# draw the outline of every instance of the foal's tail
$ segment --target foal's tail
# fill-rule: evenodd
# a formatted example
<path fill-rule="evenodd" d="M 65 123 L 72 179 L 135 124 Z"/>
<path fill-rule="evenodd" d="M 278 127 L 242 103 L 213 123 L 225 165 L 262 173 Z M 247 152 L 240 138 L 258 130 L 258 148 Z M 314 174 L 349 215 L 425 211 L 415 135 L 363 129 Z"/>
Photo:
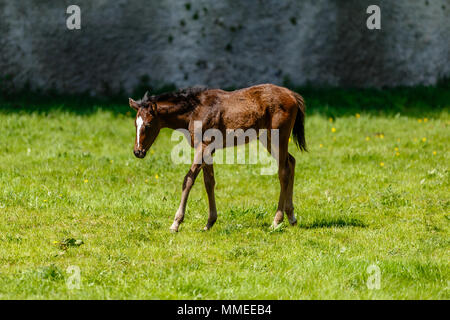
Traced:
<path fill-rule="evenodd" d="M 298 110 L 295 121 L 292 133 L 293 133 L 294 142 L 295 142 L 298 148 L 302 151 L 307 151 L 305 136 L 305 128 L 304 124 L 305 118 L 305 110 L 306 108 L 304 100 L 302 96 L 297 93 L 293 92 L 293 94 L 297 102 L 299 110 Z"/>

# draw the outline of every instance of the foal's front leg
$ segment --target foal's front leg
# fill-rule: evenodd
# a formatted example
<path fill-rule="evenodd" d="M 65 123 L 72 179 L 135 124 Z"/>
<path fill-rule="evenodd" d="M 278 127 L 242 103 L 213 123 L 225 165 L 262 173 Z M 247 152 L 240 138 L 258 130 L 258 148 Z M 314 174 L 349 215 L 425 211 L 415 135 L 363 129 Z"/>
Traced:
<path fill-rule="evenodd" d="M 170 229 L 172 231 L 177 233 L 179 226 L 184 219 L 187 201 L 189 193 L 191 189 L 194 184 L 196 178 L 201 169 L 202 165 L 201 157 L 202 153 L 200 152 L 195 155 L 193 164 L 192 164 L 190 169 L 186 175 L 183 182 L 182 193 L 180 205 L 175 215 L 174 221 Z M 197 158 L 200 156 L 200 159 Z"/>
<path fill-rule="evenodd" d="M 215 183 L 213 165 L 205 164 L 203 168 L 203 173 L 205 188 L 207 192 L 208 199 L 209 205 L 209 216 L 207 224 L 204 228 L 205 231 L 208 230 L 213 226 L 217 219 L 217 212 L 216 208 L 214 191 Z"/>

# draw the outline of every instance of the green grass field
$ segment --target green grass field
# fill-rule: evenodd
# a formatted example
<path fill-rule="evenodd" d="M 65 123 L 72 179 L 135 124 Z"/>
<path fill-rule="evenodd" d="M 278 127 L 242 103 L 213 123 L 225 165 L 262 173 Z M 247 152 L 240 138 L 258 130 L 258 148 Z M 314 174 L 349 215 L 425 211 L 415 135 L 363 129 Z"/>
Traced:
<path fill-rule="evenodd" d="M 170 131 L 164 129 L 144 161 L 137 159 L 132 154 L 135 133 L 132 110 L 124 103 L 72 97 L 8 98 L 0 101 L 0 299 L 368 299 L 449 299 L 450 262 L 448 144 L 450 140 L 449 94 L 447 90 L 432 88 L 373 90 L 318 90 L 305 88 L 303 93 L 308 106 L 306 128 L 309 153 L 299 153 L 291 141 L 290 150 L 297 159 L 294 199 L 299 226 L 270 230 L 278 199 L 279 187 L 277 176 L 261 176 L 257 165 L 216 165 L 216 197 L 219 215 L 216 225 L 208 232 L 200 232 L 207 220 L 207 200 L 201 174 L 190 195 L 185 221 L 176 235 L 168 230 L 180 200 L 182 180 L 190 165 L 173 165 L 169 153 L 176 142 L 170 142 Z M 371 275 L 366 269 L 373 264 L 380 269 L 380 289 L 369 289 L 366 283 Z M 73 276 L 69 266 L 79 266 L 81 283 L 79 289 L 67 287 Z"/>

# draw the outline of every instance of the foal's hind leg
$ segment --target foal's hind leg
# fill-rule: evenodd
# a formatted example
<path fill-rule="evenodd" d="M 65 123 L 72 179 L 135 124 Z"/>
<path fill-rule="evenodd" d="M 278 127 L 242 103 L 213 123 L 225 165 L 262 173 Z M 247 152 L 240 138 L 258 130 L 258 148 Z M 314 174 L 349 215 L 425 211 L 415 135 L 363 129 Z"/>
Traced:
<path fill-rule="evenodd" d="M 203 230 L 209 230 L 213 226 L 217 219 L 217 213 L 214 193 L 215 181 L 214 174 L 213 165 L 205 164 L 203 168 L 203 173 L 205 188 L 207 192 L 208 199 L 209 205 L 209 216 L 207 224 Z"/>
<path fill-rule="evenodd" d="M 280 183 L 280 193 L 277 211 L 275 215 L 272 227 L 277 227 L 283 220 L 284 216 L 284 212 L 286 209 L 286 203 L 288 199 L 288 191 L 289 185 L 291 178 L 291 167 L 289 163 L 288 157 L 287 146 L 287 138 L 280 136 L 280 145 L 278 149 L 278 154 L 276 155 L 278 158 L 278 175 Z"/>
<path fill-rule="evenodd" d="M 295 158 L 290 154 L 288 154 L 287 162 L 288 162 L 290 176 L 289 177 L 289 183 L 287 188 L 287 192 L 285 206 L 285 211 L 288 218 L 289 222 L 292 226 L 296 226 L 297 222 L 294 212 L 293 199 L 293 188 L 294 184 L 295 168 Z"/>
<path fill-rule="evenodd" d="M 272 143 L 272 139 L 270 131 L 268 131 L 267 142 L 262 139 L 260 141 L 266 148 L 271 155 L 277 160 L 278 166 L 278 175 L 280 183 L 280 192 L 278 205 L 276 213 L 273 222 L 272 227 L 275 228 L 283 221 L 286 202 L 287 200 L 288 190 L 290 179 L 290 169 L 288 161 L 288 151 L 287 153 L 289 135 L 280 135 L 275 143 Z"/>
<path fill-rule="evenodd" d="M 288 190 L 290 179 L 290 166 L 289 168 L 287 157 L 280 154 L 279 168 L 278 173 L 280 184 L 280 193 L 278 205 L 276 213 L 274 219 L 273 223 L 273 227 L 277 227 L 284 219 L 284 213 L 286 205 L 286 202 L 288 198 Z"/>

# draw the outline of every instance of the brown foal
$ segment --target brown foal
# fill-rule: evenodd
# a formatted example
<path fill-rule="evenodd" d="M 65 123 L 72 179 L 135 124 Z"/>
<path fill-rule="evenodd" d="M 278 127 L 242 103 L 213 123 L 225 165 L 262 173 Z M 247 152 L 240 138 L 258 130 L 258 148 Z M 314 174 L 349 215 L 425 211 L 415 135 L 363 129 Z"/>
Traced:
<path fill-rule="evenodd" d="M 156 96 L 150 96 L 146 93 L 143 99 L 136 101 L 129 99 L 130 106 L 137 111 L 135 123 L 136 127 L 136 138 L 134 148 L 135 157 L 144 158 L 162 128 L 181 129 L 189 130 L 190 136 L 190 144 L 195 150 L 194 161 L 184 179 L 182 190 L 181 203 L 175 215 L 174 221 L 170 229 L 176 232 L 184 218 L 188 196 L 198 174 L 203 169 L 204 182 L 208 197 L 209 205 L 209 216 L 207 224 L 204 229 L 208 230 L 213 226 L 217 218 L 217 213 L 214 192 L 215 183 L 213 165 L 204 161 L 204 153 L 211 141 L 195 139 L 194 128 L 194 121 L 200 121 L 203 132 L 209 129 L 217 129 L 224 135 L 223 147 L 231 145 L 226 143 L 227 129 L 253 129 L 257 131 L 266 128 L 268 141 L 265 146 L 270 153 L 278 160 L 278 174 L 281 187 L 278 206 L 273 223 L 273 227 L 278 226 L 283 220 L 285 212 L 291 225 L 295 225 L 297 221 L 294 214 L 293 195 L 295 159 L 288 151 L 288 144 L 291 130 L 295 141 L 300 150 L 306 150 L 306 145 L 304 131 L 305 107 L 303 98 L 298 94 L 286 88 L 268 84 L 263 84 L 230 92 L 217 89 L 192 88 Z M 271 133 L 273 129 L 278 130 L 278 144 L 271 143 Z"/>

